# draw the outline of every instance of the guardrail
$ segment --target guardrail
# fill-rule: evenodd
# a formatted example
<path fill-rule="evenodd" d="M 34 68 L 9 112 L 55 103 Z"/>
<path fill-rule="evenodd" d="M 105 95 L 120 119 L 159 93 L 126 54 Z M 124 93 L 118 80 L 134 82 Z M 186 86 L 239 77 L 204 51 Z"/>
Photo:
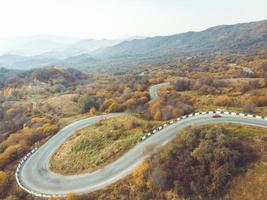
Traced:
<path fill-rule="evenodd" d="M 232 112 L 224 111 L 207 111 L 205 112 L 201 112 L 193 113 L 186 115 L 180 117 L 165 123 L 161 126 L 160 126 L 145 134 L 145 135 L 141 137 L 141 141 L 143 141 L 147 139 L 163 128 L 164 128 L 174 123 L 174 121 L 178 121 L 189 118 L 195 116 L 209 114 L 225 114 L 239 116 L 254 118 L 267 120 L 267 117 L 263 117 L 258 115 L 254 115 L 241 113 Z"/>
<path fill-rule="evenodd" d="M 238 115 L 246 117 L 253 118 L 262 119 L 267 121 L 267 117 L 263 117 L 258 115 L 254 115 L 241 113 L 230 112 L 222 111 L 208 111 L 206 112 L 200 112 L 194 113 L 180 117 L 177 118 L 173 120 L 171 120 L 156 128 L 148 133 L 145 134 L 141 139 L 141 141 L 143 141 L 147 139 L 156 133 L 164 128 L 173 124 L 178 121 L 179 121 L 195 116 L 209 114 L 223 114 L 234 115 Z M 23 184 L 19 177 L 20 171 L 23 166 L 23 165 L 29 157 L 37 151 L 37 148 L 34 148 L 20 161 L 17 167 L 15 175 L 16 179 L 16 180 L 20 188 L 34 196 L 46 198 L 53 197 L 65 197 L 65 195 L 53 195 L 41 193 L 34 191 L 30 190 L 23 186 Z"/>
<path fill-rule="evenodd" d="M 19 163 L 16 170 L 15 175 L 16 181 L 18 184 L 20 188 L 29 193 L 33 195 L 34 196 L 46 198 L 53 197 L 65 197 L 62 195 L 52 195 L 40 193 L 30 190 L 23 186 L 23 185 L 22 181 L 21 181 L 19 176 L 21 168 L 22 168 L 24 163 L 25 163 L 27 159 L 28 160 L 30 156 L 33 156 L 31 155 L 35 153 L 38 148 L 37 147 L 33 149 L 25 156 L 23 158 Z"/>

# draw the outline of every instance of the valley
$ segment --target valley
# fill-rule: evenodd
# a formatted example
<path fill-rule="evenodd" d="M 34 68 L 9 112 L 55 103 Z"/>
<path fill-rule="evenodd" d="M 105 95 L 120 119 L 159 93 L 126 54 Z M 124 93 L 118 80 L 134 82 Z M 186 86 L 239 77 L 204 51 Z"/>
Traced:
<path fill-rule="evenodd" d="M 208 199 L 215 200 L 264 199 L 266 192 L 266 163 L 267 71 L 266 20 L 256 22 L 218 26 L 197 32 L 190 32 L 168 36 L 148 37 L 122 41 L 118 40 L 70 40 L 61 47 L 51 43 L 52 50 L 38 55 L 1 55 L 0 60 L 0 95 L 0 192 L 0 199 L 23 199 L 28 200 L 48 198 L 53 199 L 171 199 Z M 26 53 L 31 54 L 34 49 Z M 21 163 L 26 155 L 27 159 Z"/>

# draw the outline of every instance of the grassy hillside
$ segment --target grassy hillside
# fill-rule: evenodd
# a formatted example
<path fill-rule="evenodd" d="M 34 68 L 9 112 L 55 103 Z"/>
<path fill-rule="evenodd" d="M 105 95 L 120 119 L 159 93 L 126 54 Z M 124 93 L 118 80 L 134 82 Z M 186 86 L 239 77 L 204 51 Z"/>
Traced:
<path fill-rule="evenodd" d="M 104 166 L 118 158 L 137 143 L 145 132 L 149 131 L 154 126 L 158 124 L 155 122 L 149 122 L 131 115 L 127 115 L 123 116 L 110 119 L 102 120 L 98 123 L 82 129 L 78 131 L 67 140 L 54 154 L 50 162 L 51 169 L 62 174 L 77 174 L 91 171 Z"/>

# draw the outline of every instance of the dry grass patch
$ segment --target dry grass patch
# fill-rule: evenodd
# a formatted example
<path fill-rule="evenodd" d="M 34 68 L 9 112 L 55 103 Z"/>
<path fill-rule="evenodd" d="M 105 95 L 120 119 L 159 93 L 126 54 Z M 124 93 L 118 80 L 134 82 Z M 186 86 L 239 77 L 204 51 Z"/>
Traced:
<path fill-rule="evenodd" d="M 123 115 L 123 116 L 102 120 L 96 124 L 89 126 L 78 131 L 67 140 L 53 155 L 50 162 L 50 166 L 53 171 L 63 174 L 75 174 L 89 172 L 95 170 L 104 166 L 120 157 L 123 154 L 134 146 L 140 139 L 144 132 L 146 132 L 158 124 L 157 122 L 149 122 L 131 115 Z"/>
<path fill-rule="evenodd" d="M 238 136 L 242 138 L 246 141 L 246 143 L 253 147 L 254 151 L 257 152 L 258 158 L 256 162 L 251 164 L 245 173 L 238 176 L 238 177 L 234 178 L 231 184 L 229 191 L 223 200 L 262 200 L 266 199 L 267 195 L 267 130 L 265 129 L 253 127 L 245 126 L 230 126 L 229 129 L 232 129 L 233 133 L 238 133 Z"/>
<path fill-rule="evenodd" d="M 64 116 L 71 115 L 75 113 L 79 113 L 79 107 L 77 103 L 75 101 L 78 97 L 78 95 L 76 94 L 62 94 L 64 95 L 59 95 L 51 97 L 48 98 L 43 101 L 42 102 L 42 106 L 39 108 L 45 112 L 48 106 L 51 110 L 52 108 L 55 112 Z"/>

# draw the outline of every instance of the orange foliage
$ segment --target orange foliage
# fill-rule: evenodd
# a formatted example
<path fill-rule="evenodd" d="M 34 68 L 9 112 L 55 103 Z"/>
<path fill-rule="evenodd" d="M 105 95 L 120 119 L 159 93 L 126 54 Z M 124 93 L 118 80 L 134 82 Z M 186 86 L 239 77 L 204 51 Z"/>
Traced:
<path fill-rule="evenodd" d="M 41 128 L 42 132 L 47 136 L 55 133 L 58 129 L 59 128 L 55 125 L 51 124 L 46 124 L 42 127 Z"/>
<path fill-rule="evenodd" d="M 220 106 L 230 106 L 233 102 L 231 98 L 225 95 L 224 96 L 220 96 L 215 99 L 215 105 Z"/>
<path fill-rule="evenodd" d="M 7 174 L 3 171 L 0 171 L 0 187 L 1 187 L 7 183 L 8 178 Z"/>
<path fill-rule="evenodd" d="M 73 193 L 68 193 L 66 197 L 66 200 L 78 200 L 78 195 L 77 195 Z"/>
<path fill-rule="evenodd" d="M 17 159 L 19 157 L 23 150 L 23 147 L 19 144 L 15 144 L 17 145 L 13 145 L 6 148 L 4 152 L 0 154 L 0 167 L 2 168 L 7 164 L 15 159 Z"/>
<path fill-rule="evenodd" d="M 31 123 L 47 123 L 50 121 L 48 119 L 40 117 L 34 117 L 32 118 L 31 119 Z"/>
<path fill-rule="evenodd" d="M 144 187 L 146 183 L 146 178 L 147 172 L 150 167 L 149 163 L 147 162 L 142 163 L 137 169 L 136 168 L 132 174 L 132 176 L 134 184 L 135 185 L 140 188 L 140 187 Z"/>
<path fill-rule="evenodd" d="M 158 111 L 157 111 L 153 117 L 154 120 L 159 121 L 162 119 L 162 115 L 160 110 Z"/>

